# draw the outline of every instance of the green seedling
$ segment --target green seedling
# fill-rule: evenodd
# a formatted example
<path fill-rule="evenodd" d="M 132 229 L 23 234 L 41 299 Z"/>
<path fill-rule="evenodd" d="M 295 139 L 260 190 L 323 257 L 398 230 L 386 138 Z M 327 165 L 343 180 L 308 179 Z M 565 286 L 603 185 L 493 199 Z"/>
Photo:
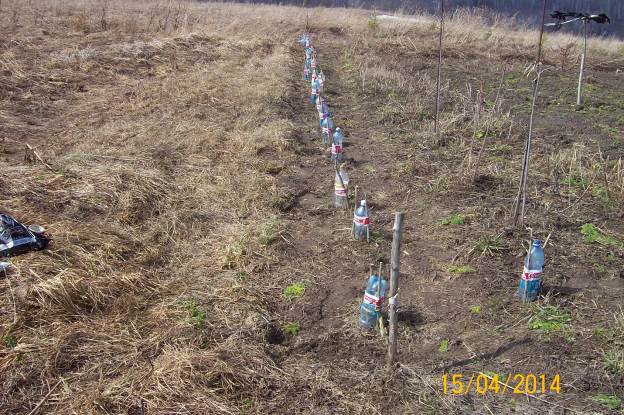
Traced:
<path fill-rule="evenodd" d="M 513 148 L 511 145 L 507 144 L 497 144 L 494 146 L 494 150 L 499 153 L 504 154 L 508 154 L 512 153 Z"/>
<path fill-rule="evenodd" d="M 298 323 L 289 323 L 284 326 L 284 330 L 285 332 L 294 336 L 298 335 L 300 331 L 300 324 Z"/>
<path fill-rule="evenodd" d="M 13 349 L 14 348 L 17 346 L 17 340 L 14 336 L 10 335 L 7 335 L 2 338 L 3 342 L 7 348 Z"/>
<path fill-rule="evenodd" d="M 470 312 L 474 314 L 477 314 L 481 313 L 481 306 L 477 305 L 475 306 L 470 307 Z"/>
<path fill-rule="evenodd" d="M 370 240 L 376 243 L 379 243 L 383 241 L 383 236 L 381 233 L 377 232 L 371 232 L 370 236 Z"/>
<path fill-rule="evenodd" d="M 278 231 L 279 226 L 279 222 L 277 218 L 271 218 L 263 225 L 260 236 L 260 243 L 265 246 L 267 246 L 273 243 L 279 234 Z"/>
<path fill-rule="evenodd" d="M 606 371 L 614 375 L 623 376 L 624 374 L 624 351 L 617 350 L 613 350 L 604 354 L 603 358 L 604 362 L 603 364 Z"/>
<path fill-rule="evenodd" d="M 488 238 L 479 240 L 475 245 L 475 250 L 480 253 L 481 256 L 486 255 L 493 256 L 496 254 L 501 252 L 505 248 L 502 239 L 498 238 Z"/>
<path fill-rule="evenodd" d="M 621 408 L 621 399 L 614 395 L 609 395 L 600 393 L 593 399 L 597 402 L 611 410 L 615 411 Z"/>
<path fill-rule="evenodd" d="M 449 341 L 447 340 L 442 340 L 439 345 L 438 347 L 438 351 L 441 353 L 444 353 L 448 351 L 449 349 Z"/>
<path fill-rule="evenodd" d="M 529 329 L 539 331 L 545 334 L 564 333 L 569 330 L 569 324 L 571 320 L 571 315 L 567 311 L 563 310 L 556 306 L 548 305 L 543 306 L 535 306 L 533 309 L 533 313 L 528 322 Z"/>
<path fill-rule="evenodd" d="M 289 301 L 291 301 L 295 298 L 299 298 L 303 296 L 305 292 L 306 288 L 304 283 L 300 282 L 291 285 L 285 288 L 283 292 L 284 297 Z"/>
<path fill-rule="evenodd" d="M 569 186 L 583 190 L 587 189 L 589 187 L 589 183 L 586 178 L 578 176 L 570 176 L 562 180 L 562 184 L 569 185 Z"/>
<path fill-rule="evenodd" d="M 195 300 L 189 300 L 182 303 L 185 308 L 186 308 L 190 315 L 191 319 L 191 324 L 198 328 L 204 325 L 207 316 L 206 311 L 199 307 Z"/>
<path fill-rule="evenodd" d="M 440 224 L 444 226 L 449 225 L 463 225 L 465 222 L 465 218 L 462 214 L 453 213 L 448 216 L 440 220 Z"/>
<path fill-rule="evenodd" d="M 456 275 L 460 275 L 474 273 L 477 271 L 471 266 L 469 265 L 464 265 L 460 266 L 453 265 L 449 267 L 449 272 Z"/>
<path fill-rule="evenodd" d="M 250 275 L 246 272 L 244 271 L 240 271 L 235 274 L 240 282 L 245 282 L 248 280 L 249 276 Z"/>
<path fill-rule="evenodd" d="M 589 244 L 597 243 L 602 245 L 613 246 L 617 246 L 621 245 L 621 241 L 611 236 L 606 235 L 602 232 L 594 225 L 590 223 L 587 223 L 582 225 L 580 229 L 581 233 L 584 237 L 584 241 Z"/>

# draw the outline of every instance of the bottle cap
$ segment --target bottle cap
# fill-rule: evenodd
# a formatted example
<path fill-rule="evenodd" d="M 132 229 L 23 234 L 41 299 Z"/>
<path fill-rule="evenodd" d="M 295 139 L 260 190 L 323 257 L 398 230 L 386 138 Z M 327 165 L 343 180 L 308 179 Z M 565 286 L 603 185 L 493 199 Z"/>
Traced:
<path fill-rule="evenodd" d="M 538 239 L 534 239 L 533 242 L 533 246 L 541 246 L 541 241 Z"/>

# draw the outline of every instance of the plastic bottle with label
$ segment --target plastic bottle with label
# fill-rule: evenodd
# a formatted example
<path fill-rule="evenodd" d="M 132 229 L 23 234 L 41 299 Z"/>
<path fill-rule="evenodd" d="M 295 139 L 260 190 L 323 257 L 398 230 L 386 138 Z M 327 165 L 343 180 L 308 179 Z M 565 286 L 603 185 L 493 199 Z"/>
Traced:
<path fill-rule="evenodd" d="M 516 295 L 524 302 L 529 302 L 534 301 L 538 298 L 541 287 L 544 261 L 544 252 L 541 246 L 541 241 L 538 239 L 534 239 L 530 250 L 525 259 L 524 268 Z"/>
<path fill-rule="evenodd" d="M 340 128 L 337 126 L 333 135 L 331 153 L 332 160 L 339 162 L 342 161 L 344 155 L 343 146 L 344 136 Z"/>
<path fill-rule="evenodd" d="M 361 200 L 360 205 L 356 210 L 354 216 L 354 236 L 356 240 L 363 240 L 367 239 L 369 228 L 370 221 L 368 208 L 366 200 Z"/>
<path fill-rule="evenodd" d="M 345 207 L 348 203 L 348 192 L 349 176 L 346 170 L 342 167 L 340 167 L 339 171 L 336 171 L 335 180 L 335 207 Z"/>
<path fill-rule="evenodd" d="M 317 79 L 315 79 L 312 81 L 311 88 L 310 100 L 315 106 L 316 102 L 316 101 L 319 95 L 318 88 L 319 88 Z"/>
<path fill-rule="evenodd" d="M 331 139 L 334 126 L 331 116 L 323 117 L 321 129 L 322 133 L 322 142 L 325 144 L 330 144 Z"/>
<path fill-rule="evenodd" d="M 362 328 L 369 329 L 376 327 L 378 320 L 381 316 L 382 306 L 387 288 L 387 281 L 374 274 L 369 278 L 362 302 L 360 306 L 360 312 L 359 323 Z"/>

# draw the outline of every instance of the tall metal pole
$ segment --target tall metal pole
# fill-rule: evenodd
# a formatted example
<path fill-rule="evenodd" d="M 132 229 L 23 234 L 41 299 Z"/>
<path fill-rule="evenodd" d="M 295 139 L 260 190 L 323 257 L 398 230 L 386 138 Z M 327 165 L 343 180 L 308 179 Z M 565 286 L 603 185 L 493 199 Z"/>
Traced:
<path fill-rule="evenodd" d="M 524 222 L 526 202 L 526 192 L 528 179 L 530 155 L 534 122 L 535 111 L 542 71 L 541 67 L 542 55 L 542 46 L 544 30 L 544 26 L 547 4 L 547 0 L 543 0 L 543 5 L 538 50 L 535 65 L 537 76 L 534 81 L 531 111 L 529 121 L 529 130 L 527 139 L 525 144 L 525 148 L 522 172 L 517 196 L 514 202 L 512 217 L 512 222 L 515 227 Z"/>
<path fill-rule="evenodd" d="M 434 132 L 438 133 L 439 125 L 439 109 L 440 105 L 441 73 L 442 59 L 443 53 L 442 46 L 443 42 L 444 24 L 445 11 L 444 6 L 444 0 L 440 0 L 440 20 L 439 43 L 439 56 L 437 72 L 437 85 L 436 89 L 437 93 L 436 98 L 435 115 Z"/>
<path fill-rule="evenodd" d="M 543 7 L 541 19 L 539 42 L 537 56 L 536 61 L 536 65 L 539 65 L 541 63 L 543 38 L 544 30 L 545 19 L 547 6 L 547 0 L 543 0 Z"/>
<path fill-rule="evenodd" d="M 578 86 L 577 101 L 577 106 L 581 106 L 583 103 L 584 74 L 585 67 L 587 48 L 587 32 L 588 20 L 583 19 L 584 33 L 584 43 L 583 52 L 581 58 L 581 62 L 579 80 Z"/>

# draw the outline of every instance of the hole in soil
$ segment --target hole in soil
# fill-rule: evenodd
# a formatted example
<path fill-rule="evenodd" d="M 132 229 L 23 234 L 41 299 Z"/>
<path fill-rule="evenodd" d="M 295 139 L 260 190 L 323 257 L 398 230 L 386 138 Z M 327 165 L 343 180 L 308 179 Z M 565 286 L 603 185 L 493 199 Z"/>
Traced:
<path fill-rule="evenodd" d="M 496 185 L 497 181 L 495 177 L 488 175 L 483 174 L 485 175 L 480 175 L 476 177 L 473 181 L 473 183 L 477 189 L 482 190 L 488 190 L 492 188 Z"/>
<path fill-rule="evenodd" d="M 282 344 L 285 340 L 284 332 L 279 328 L 276 324 L 271 322 L 267 324 L 267 328 L 265 334 L 265 341 L 271 344 Z"/>
<path fill-rule="evenodd" d="M 403 323 L 411 327 L 415 327 L 423 323 L 424 323 L 424 316 L 413 307 L 408 308 L 404 308 L 400 310 L 397 314 L 397 318 L 399 322 Z"/>
<path fill-rule="evenodd" d="M 559 287 L 543 285 L 543 290 L 545 293 L 550 294 L 556 296 L 571 296 L 578 293 L 582 291 L 582 288 L 566 287 Z"/>

